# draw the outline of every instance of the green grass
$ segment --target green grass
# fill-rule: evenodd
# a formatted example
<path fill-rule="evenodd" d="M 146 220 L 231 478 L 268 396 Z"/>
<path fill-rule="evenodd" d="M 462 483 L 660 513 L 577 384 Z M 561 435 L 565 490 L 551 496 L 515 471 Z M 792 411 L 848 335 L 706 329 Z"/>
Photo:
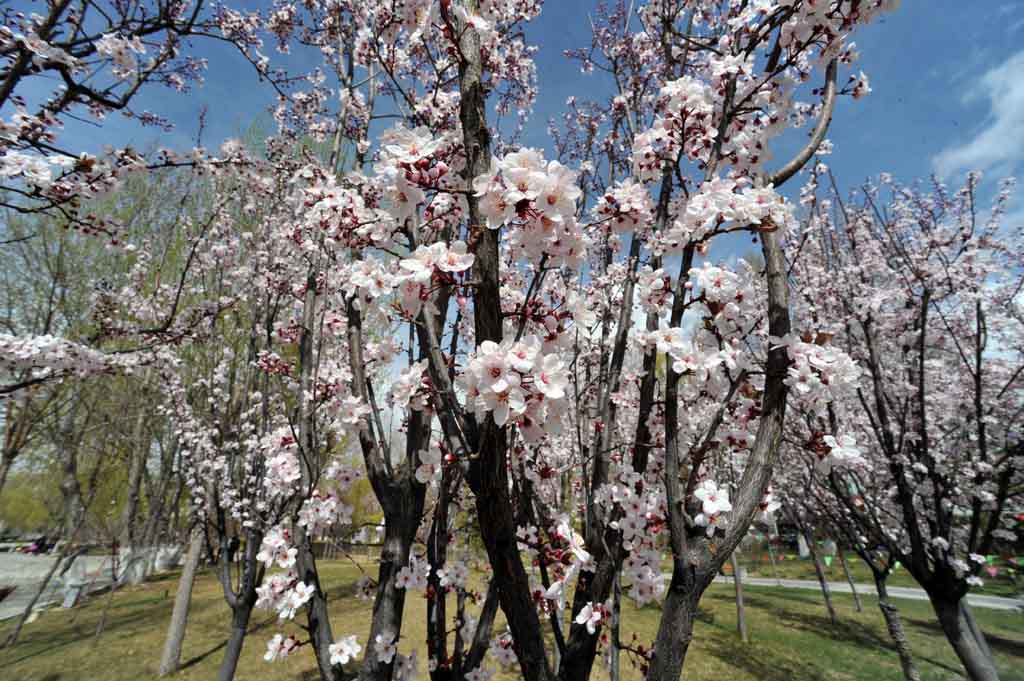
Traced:
<path fill-rule="evenodd" d="M 865 597 L 865 612 L 855 613 L 850 597 L 836 595 L 841 624 L 831 629 L 817 592 L 747 587 L 750 644 L 743 646 L 735 632 L 735 609 L 731 585 L 712 585 L 701 603 L 701 613 L 686 663 L 685 678 L 689 681 L 791 681 L 900 679 L 899 667 L 874 599 Z M 34 681 L 67 681 L 82 679 L 121 681 L 155 678 L 178 575 L 172 573 L 137 587 L 124 588 L 115 595 L 104 632 L 97 642 L 94 635 L 106 598 L 98 596 L 75 610 L 48 610 L 23 630 L 21 641 L 12 649 L 0 651 L 0 678 Z M 183 656 L 184 668 L 172 679 L 200 681 L 214 678 L 221 659 L 228 618 L 218 583 L 206 572 L 197 581 Z M 305 647 L 285 661 L 268 664 L 262 660 L 266 640 L 279 628 L 275 615 L 256 612 L 236 677 L 241 681 L 310 681 L 316 678 L 311 651 Z M 940 633 L 927 602 L 897 601 L 924 680 L 960 678 L 958 661 Z M 330 562 L 323 565 L 323 582 L 329 590 L 335 635 L 355 634 L 364 639 L 372 606 L 351 596 L 359 571 L 350 563 Z M 1024 615 L 978 609 L 975 615 L 989 638 L 1005 681 L 1024 681 Z M 421 657 L 421 679 L 427 679 L 423 640 L 425 636 L 424 599 L 416 593 L 408 602 L 400 650 L 406 652 L 418 644 Z M 655 606 L 637 610 L 626 604 L 623 614 L 623 640 L 628 642 L 635 631 L 639 642 L 649 644 L 654 638 L 660 612 Z M 624 679 L 640 678 L 623 655 Z M 512 670 L 496 677 L 504 681 L 518 678 Z M 0 636 L 6 636 L 10 623 L 0 626 Z M 287 630 L 300 633 L 294 623 Z M 601 670 L 593 678 L 607 678 Z"/>

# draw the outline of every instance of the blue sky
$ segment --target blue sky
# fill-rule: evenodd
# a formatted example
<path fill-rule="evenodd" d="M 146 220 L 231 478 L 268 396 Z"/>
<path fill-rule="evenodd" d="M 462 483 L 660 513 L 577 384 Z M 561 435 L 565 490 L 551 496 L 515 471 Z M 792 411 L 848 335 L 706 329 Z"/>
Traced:
<path fill-rule="evenodd" d="M 1024 164 L 1024 0 L 904 0 L 900 9 L 860 32 L 855 38 L 862 57 L 857 67 L 869 74 L 873 93 L 860 101 L 841 99 L 829 136 L 836 148 L 829 162 L 843 186 L 854 186 L 884 170 L 907 182 L 936 172 L 953 183 L 972 167 L 984 171 L 989 189 L 1003 175 L 1019 174 Z M 188 148 L 193 144 L 200 109 L 208 109 L 203 143 L 213 148 L 263 115 L 274 99 L 269 87 L 258 82 L 249 66 L 223 46 L 202 47 L 211 64 L 204 86 L 183 97 L 152 89 L 135 104 L 167 116 L 176 126 L 172 133 L 160 134 L 113 115 L 102 129 L 70 123 L 63 141 L 93 149 L 102 143 L 148 146 L 154 142 L 172 148 Z M 547 119 L 560 113 L 566 98 L 604 88 L 599 75 L 587 76 L 561 54 L 564 49 L 588 44 L 587 14 L 595 11 L 595 0 L 548 0 L 540 18 L 528 27 L 528 40 L 538 46 L 539 94 L 526 144 L 547 146 Z M 1016 201 L 1018 215 L 1024 220 L 1024 201 Z M 787 191 L 792 195 L 797 181 Z M 283 58 L 271 51 L 272 59 Z"/>

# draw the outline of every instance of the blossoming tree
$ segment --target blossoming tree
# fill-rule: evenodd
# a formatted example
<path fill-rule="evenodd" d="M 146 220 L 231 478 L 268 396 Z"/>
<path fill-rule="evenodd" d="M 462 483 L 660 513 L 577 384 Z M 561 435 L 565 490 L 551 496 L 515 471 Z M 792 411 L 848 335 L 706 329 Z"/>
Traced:
<path fill-rule="evenodd" d="M 535 68 L 523 25 L 541 12 L 540 0 L 338 2 L 275 5 L 267 14 L 218 11 L 212 28 L 253 54 L 261 35 L 272 34 L 279 47 L 318 53 L 319 69 L 291 79 L 274 116 L 279 128 L 257 156 L 232 143 L 196 166 L 218 178 L 214 216 L 190 233 L 191 267 L 141 315 L 180 321 L 180 347 L 161 352 L 169 415 L 180 423 L 197 515 L 224 528 L 231 517 L 248 537 L 241 579 L 223 579 L 241 633 L 253 605 L 277 610 L 283 626 L 268 643 L 267 660 L 280 659 L 309 643 L 323 678 L 413 678 L 419 661 L 402 638 L 405 593 L 423 588 L 428 600 L 428 669 L 433 679 L 486 679 L 486 652 L 531 680 L 589 678 L 606 628 L 612 628 L 608 662 L 617 675 L 619 651 L 627 651 L 650 679 L 679 679 L 701 596 L 762 507 L 778 451 L 788 401 L 818 417 L 855 390 L 858 372 L 839 345 L 803 341 L 790 314 L 783 237 L 795 225 L 791 207 L 776 191 L 820 150 L 839 96 L 867 94 L 866 76 L 839 77 L 857 56 L 849 36 L 895 0 L 658 1 L 614 5 L 594 28 L 592 45 L 571 55 L 611 77 L 607 100 L 569 102 L 567 118 L 555 133 L 557 160 L 515 141 L 535 95 Z M 369 635 L 363 642 L 332 624 L 310 540 L 320 528 L 345 522 L 344 488 L 355 454 L 384 512 L 384 544 L 376 578 L 362 584 L 375 603 Z M 470 509 L 487 554 L 491 580 L 474 626 L 467 570 L 453 527 L 458 508 Z M 664 601 L 656 641 L 624 644 L 617 637 L 622 590 L 638 602 Z M 713 246 L 732 233 L 760 241 L 765 269 L 712 257 Z M 773 162 L 773 138 L 809 122 L 810 135 L 793 158 Z M 208 365 L 181 368 L 191 343 L 213 345 Z M 510 631 L 492 637 L 492 622 L 500 606 Z M 661 551 L 671 554 L 671 579 L 661 576 Z M 112 59 L 129 57 L 134 43 L 126 38 Z M 455 628 L 444 597 L 456 593 Z M 304 634 L 291 633 L 295 617 L 304 617 Z"/>
<path fill-rule="evenodd" d="M 811 332 L 848 351 L 863 369 L 856 391 L 815 418 L 795 419 L 794 447 L 824 459 L 812 488 L 832 496 L 833 515 L 880 577 L 898 560 L 927 592 L 946 635 L 971 679 L 998 679 L 992 655 L 963 598 L 998 542 L 1017 539 L 1022 449 L 1019 428 L 1024 398 L 1021 299 L 1021 226 L 1004 221 L 1011 183 L 1004 184 L 987 216 L 977 205 L 979 177 L 973 174 L 955 191 L 936 181 L 929 187 L 904 187 L 885 176 L 844 201 L 824 163 L 817 166 L 803 195 L 814 217 L 790 236 L 798 301 L 815 323 Z M 828 464 L 834 460 L 849 464 L 836 471 Z"/>

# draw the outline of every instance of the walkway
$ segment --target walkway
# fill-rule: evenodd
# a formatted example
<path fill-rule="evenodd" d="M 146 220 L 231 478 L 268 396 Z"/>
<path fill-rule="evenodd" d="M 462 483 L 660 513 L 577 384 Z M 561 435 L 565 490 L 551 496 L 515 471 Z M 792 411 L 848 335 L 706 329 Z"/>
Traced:
<path fill-rule="evenodd" d="M 967 596 L 968 603 L 971 607 L 1024 612 L 1024 599 L 993 596 L 972 593 Z M 748 577 L 743 578 L 744 585 L 764 587 L 779 587 L 797 589 L 820 590 L 819 582 L 811 580 L 782 579 L 778 583 L 774 578 Z M 926 593 L 920 588 L 889 586 L 888 590 L 890 598 L 928 601 Z M 857 583 L 856 588 L 861 596 L 876 597 L 875 585 Z M 848 583 L 829 582 L 829 588 L 836 593 L 852 593 Z M 732 576 L 717 576 L 715 582 L 732 584 Z"/>
<path fill-rule="evenodd" d="M 56 557 L 52 556 L 32 556 L 23 554 L 7 553 L 0 555 L 0 585 L 16 587 L 13 593 L 0 602 L 0 621 L 20 615 L 36 593 L 43 579 Z M 81 556 L 75 560 L 81 563 L 82 570 L 89 581 L 89 590 L 94 591 L 109 585 L 109 561 L 101 556 Z M 58 605 L 64 600 L 63 581 L 55 575 L 36 605 L 36 609 L 42 609 L 46 606 Z M 103 567 L 108 567 L 104 575 Z"/>

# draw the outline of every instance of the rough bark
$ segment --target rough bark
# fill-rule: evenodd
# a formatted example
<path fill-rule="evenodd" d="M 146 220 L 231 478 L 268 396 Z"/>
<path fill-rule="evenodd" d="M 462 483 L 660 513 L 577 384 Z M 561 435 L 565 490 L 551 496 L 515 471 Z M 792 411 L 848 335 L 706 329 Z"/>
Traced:
<path fill-rule="evenodd" d="M 238 607 L 233 609 L 232 615 L 231 632 L 225 648 L 225 654 L 218 672 L 217 681 L 232 681 L 234 677 L 243 647 L 249 621 L 253 608 L 252 604 L 241 603 Z"/>
<path fill-rule="evenodd" d="M 359 681 L 376 681 L 390 678 L 394 662 L 386 663 L 378 658 L 372 647 L 376 636 L 386 629 L 397 635 L 401 632 L 406 590 L 397 588 L 395 578 L 399 570 L 407 565 L 416 528 L 401 527 L 398 522 L 387 522 L 385 528 L 385 537 L 381 552 L 378 573 L 378 585 L 370 631 L 366 648 L 367 652 L 359 673 Z"/>
<path fill-rule="evenodd" d="M 674 569 L 672 578 L 663 607 L 661 620 L 655 643 L 654 656 L 648 669 L 647 681 L 676 681 L 680 678 L 683 665 L 692 637 L 700 597 L 713 577 L 692 571 Z"/>
<path fill-rule="evenodd" d="M 190 606 L 193 586 L 202 550 L 203 536 L 201 532 L 195 530 L 192 535 L 183 570 L 180 578 L 158 673 L 162 676 L 174 673 L 178 668 L 180 660 Z"/>
<path fill-rule="evenodd" d="M 878 596 L 879 607 L 886 622 L 887 628 L 899 656 L 903 675 L 905 681 L 920 681 L 920 676 L 913 659 L 909 644 L 904 631 L 898 609 L 889 601 L 886 584 L 887 575 L 875 571 L 874 579 Z"/>
<path fill-rule="evenodd" d="M 970 681 L 999 681 L 999 675 L 993 659 L 986 655 L 983 647 L 979 643 L 973 631 L 960 599 L 953 600 L 944 598 L 939 594 L 929 592 L 930 600 L 947 639 L 953 648 L 961 662 Z"/>
<path fill-rule="evenodd" d="M 241 566 L 242 571 L 236 592 L 233 586 L 227 548 L 229 537 L 223 526 L 223 515 L 221 510 L 220 527 L 219 575 L 225 599 L 232 611 L 231 630 L 218 676 L 218 681 L 232 681 L 245 638 L 249 620 L 257 599 L 256 588 L 262 580 L 264 569 L 262 563 L 256 560 L 256 555 L 262 542 L 263 535 L 259 531 L 251 529 L 245 531 L 245 548 Z"/>
<path fill-rule="evenodd" d="M 481 429 L 468 481 L 475 496 L 482 536 L 499 590 L 498 599 L 512 632 L 514 647 L 525 681 L 542 681 L 552 678 L 539 618 L 529 590 L 529 581 L 518 551 L 514 511 L 509 494 L 507 466 L 507 428 L 495 426 L 492 418 L 487 417 Z M 482 80 L 483 70 L 479 33 L 470 25 L 461 26 L 459 71 L 460 113 L 466 157 L 466 182 L 488 171 L 490 162 L 490 135 L 486 118 L 486 95 Z M 499 230 L 486 229 L 481 218 L 477 197 L 470 192 L 466 197 L 468 218 L 475 242 L 475 257 L 473 275 L 477 282 L 474 295 L 475 340 L 479 344 L 486 340 L 500 342 L 503 336 L 499 274 Z M 465 2 L 468 12 L 478 9 L 475 0 Z"/>

